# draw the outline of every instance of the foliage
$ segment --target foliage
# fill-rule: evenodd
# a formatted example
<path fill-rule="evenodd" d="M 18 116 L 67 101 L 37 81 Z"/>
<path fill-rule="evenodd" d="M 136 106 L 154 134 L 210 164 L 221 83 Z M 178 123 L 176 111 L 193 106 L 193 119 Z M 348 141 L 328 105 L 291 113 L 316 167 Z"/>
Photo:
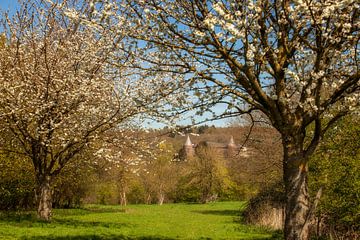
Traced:
<path fill-rule="evenodd" d="M 189 174 L 186 175 L 181 177 L 178 182 L 176 188 L 176 190 L 174 196 L 174 202 L 185 202 L 192 203 L 199 202 L 201 198 L 201 191 L 198 185 L 194 184 L 188 184 L 192 181 L 192 176 Z"/>
<path fill-rule="evenodd" d="M 270 227 L 273 229 L 283 229 L 284 221 L 284 213 L 285 207 L 286 197 L 284 189 L 284 185 L 279 181 L 267 187 L 262 188 L 258 193 L 258 194 L 249 200 L 243 213 L 244 218 L 247 223 L 262 226 Z"/>
<path fill-rule="evenodd" d="M 95 170 L 88 159 L 85 159 L 91 154 L 87 153 L 83 153 L 77 157 L 81 159 L 76 159 L 68 164 L 58 176 L 54 179 L 53 194 L 53 206 L 56 208 L 71 208 L 80 207 L 83 203 L 83 201 L 87 193 L 91 191 L 91 187 L 94 181 L 94 175 Z"/>
<path fill-rule="evenodd" d="M 127 199 L 130 204 L 134 204 L 151 203 L 151 196 L 149 200 L 149 194 L 141 181 L 131 181 L 129 185 L 129 189 L 127 195 Z"/>
<path fill-rule="evenodd" d="M 22 158 L 15 154 L 3 153 L 1 156 L 0 165 L 1 169 L 0 174 L 0 209 L 33 209 L 36 203 L 35 186 L 36 186 L 34 176 L 33 169 L 31 165 L 26 159 Z M 79 207 L 91 183 L 91 169 L 85 161 L 75 161 L 74 163 L 70 163 L 59 176 L 54 179 L 53 198 L 53 203 L 54 207 L 63 207 L 67 208 L 72 207 Z"/>
<path fill-rule="evenodd" d="M 0 156 L 0 209 L 6 209 L 4 210 L 15 209 L 23 209 L 32 208 L 35 203 L 34 187 L 35 183 L 32 167 L 27 160 L 16 155 L 7 153 L 1 153 Z"/>
<path fill-rule="evenodd" d="M 181 168 L 174 160 L 175 150 L 171 144 L 165 141 L 161 141 L 158 145 L 152 149 L 153 157 L 145 161 L 143 170 L 140 177 L 142 180 L 145 188 L 147 192 L 148 203 L 156 202 L 160 205 L 169 200 L 170 195 L 174 190 L 174 188 L 178 179 Z"/>
<path fill-rule="evenodd" d="M 82 209 L 55 209 L 55 214 L 51 223 L 45 223 L 36 219 L 34 212 L 16 212 L 0 213 L 0 238 L 5 239 L 112 239 L 207 239 L 270 239 L 273 232 L 261 228 L 245 225 L 241 221 L 239 212 L 244 206 L 244 202 L 218 202 L 220 203 L 202 204 L 165 204 L 161 206 L 157 205 L 129 205 L 125 207 L 117 206 L 88 205 Z"/>
<path fill-rule="evenodd" d="M 351 116 L 344 119 L 325 136 L 325 140 L 318 152 L 314 157 L 314 164 L 311 165 L 311 187 L 314 195 L 319 188 L 324 188 L 317 212 L 317 220 L 323 225 L 321 231 L 317 234 L 321 235 L 342 236 L 350 238 L 355 237 L 356 233 L 359 237 L 360 231 L 360 170 L 359 166 L 360 154 L 360 129 L 358 116 Z"/>
<path fill-rule="evenodd" d="M 206 202 L 213 201 L 220 199 L 229 199 L 234 198 L 236 186 L 230 177 L 228 171 L 226 164 L 226 161 L 221 154 L 217 150 L 210 147 L 203 143 L 196 147 L 196 156 L 188 159 L 184 167 L 185 171 L 185 175 L 180 178 L 176 191 L 176 201 L 186 201 L 206 203 Z"/>

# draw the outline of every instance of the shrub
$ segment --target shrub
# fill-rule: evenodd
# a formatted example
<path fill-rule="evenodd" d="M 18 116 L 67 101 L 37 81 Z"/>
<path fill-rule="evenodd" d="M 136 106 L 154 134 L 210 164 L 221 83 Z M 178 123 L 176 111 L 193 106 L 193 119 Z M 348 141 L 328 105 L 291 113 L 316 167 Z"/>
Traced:
<path fill-rule="evenodd" d="M 28 163 L 28 162 L 21 158 L 13 156 L 12 154 L 6 154 L 2 153 L 0 156 L 0 209 L 8 210 L 12 209 L 26 209 L 30 208 L 34 206 L 35 200 L 34 188 L 35 184 L 32 167 Z"/>
<path fill-rule="evenodd" d="M 360 236 L 360 166 L 359 162 L 360 156 L 360 126 L 358 123 L 359 117 L 348 117 L 342 121 L 326 135 L 325 142 L 321 145 L 319 150 L 314 157 L 317 164 L 310 164 L 310 188 L 314 194 L 321 186 L 324 189 L 316 215 L 319 225 L 321 225 L 317 232 L 317 236 L 328 236 L 335 238 L 355 239 Z"/>
<path fill-rule="evenodd" d="M 284 186 L 281 182 L 277 182 L 269 187 L 262 190 L 254 197 L 250 199 L 244 212 L 243 213 L 244 218 L 247 223 L 261 226 L 265 226 L 270 227 L 276 229 L 282 229 L 284 222 L 285 203 L 286 197 L 285 193 Z"/>

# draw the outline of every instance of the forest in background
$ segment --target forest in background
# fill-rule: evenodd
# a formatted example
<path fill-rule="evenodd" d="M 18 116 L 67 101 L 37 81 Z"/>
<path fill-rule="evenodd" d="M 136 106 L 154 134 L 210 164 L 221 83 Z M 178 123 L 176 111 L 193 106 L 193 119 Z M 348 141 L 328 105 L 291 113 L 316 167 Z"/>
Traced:
<path fill-rule="evenodd" d="M 166 133 L 166 129 L 140 133 L 134 133 L 141 142 L 137 144 L 138 149 L 132 148 L 118 149 L 115 145 L 113 151 L 122 151 L 124 157 L 115 161 L 110 161 L 98 155 L 104 151 L 101 147 L 96 150 L 79 155 L 78 159 L 67 166 L 64 171 L 56 180 L 53 203 L 57 207 L 74 207 L 84 203 L 120 204 L 131 203 L 194 202 L 207 201 L 201 198 L 203 188 L 207 188 L 208 195 L 217 196 L 212 200 L 246 200 L 252 196 L 263 186 L 277 181 L 281 176 L 281 149 L 279 136 L 272 128 L 262 127 L 255 127 L 249 136 L 249 128 L 243 127 L 234 127 L 220 128 L 205 126 L 200 126 L 185 131 L 190 137 L 194 145 L 205 141 L 223 144 L 227 144 L 232 136 L 237 144 L 244 144 L 250 153 L 247 157 L 238 155 L 231 158 L 216 154 L 216 149 L 210 148 L 199 157 L 188 160 L 178 158 L 187 137 L 173 133 Z M 9 159 L 2 164 L 2 189 L 7 189 L 3 194 L 1 208 L 31 207 L 35 200 L 33 172 L 31 165 L 25 160 L 10 154 L 2 154 L 2 159 Z M 200 174 L 209 175 L 201 179 L 197 179 Z M 148 147 L 152 147 L 151 154 Z"/>

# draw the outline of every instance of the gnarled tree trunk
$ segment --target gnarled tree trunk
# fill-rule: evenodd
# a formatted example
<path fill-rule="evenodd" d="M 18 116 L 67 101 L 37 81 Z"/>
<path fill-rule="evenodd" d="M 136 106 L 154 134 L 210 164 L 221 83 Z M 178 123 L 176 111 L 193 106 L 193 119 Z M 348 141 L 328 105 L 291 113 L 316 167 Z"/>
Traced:
<path fill-rule="evenodd" d="M 50 221 L 51 220 L 52 212 L 52 198 L 51 181 L 51 177 L 49 176 L 42 176 L 38 177 L 38 185 L 39 183 L 37 195 L 38 205 L 37 213 L 39 218 L 46 221 Z"/>
<path fill-rule="evenodd" d="M 310 204 L 308 192 L 308 167 L 306 158 L 303 151 L 303 138 L 301 136 L 293 136 L 291 137 L 287 136 L 283 137 L 284 155 L 283 164 L 285 189 L 287 198 L 286 201 L 285 220 L 284 233 L 286 240 L 305 240 L 309 239 L 309 224 L 307 224 Z"/>

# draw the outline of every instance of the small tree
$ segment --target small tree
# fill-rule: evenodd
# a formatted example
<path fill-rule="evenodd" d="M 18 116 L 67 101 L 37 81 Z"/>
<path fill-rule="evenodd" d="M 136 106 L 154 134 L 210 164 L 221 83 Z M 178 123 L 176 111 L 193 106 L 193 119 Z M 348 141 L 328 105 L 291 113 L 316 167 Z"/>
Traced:
<path fill-rule="evenodd" d="M 223 195 L 227 195 L 234 190 L 235 184 L 230 177 L 226 165 L 226 161 L 223 157 L 222 153 L 203 142 L 196 147 L 196 155 L 188 159 L 184 168 L 184 174 L 178 183 L 178 197 L 180 200 L 191 201 L 197 201 L 203 203 L 205 203 L 216 200 Z"/>
<path fill-rule="evenodd" d="M 50 220 L 52 209 L 52 183 L 68 162 L 72 160 L 93 142 L 99 141 L 107 130 L 116 127 L 119 131 L 130 128 L 134 117 L 147 111 L 166 94 L 155 91 L 159 78 L 152 77 L 149 81 L 139 81 L 147 77 L 136 74 L 129 77 L 133 72 L 125 67 L 128 55 L 122 48 L 122 37 L 118 30 L 115 35 L 108 29 L 102 29 L 100 33 L 81 24 L 80 20 L 70 12 L 65 13 L 58 10 L 59 5 L 24 1 L 23 5 L 14 18 L 4 17 L 5 42 L 0 49 L 0 123 L 0 133 L 4 133 L 6 137 L 11 136 L 11 149 L 3 141 L 0 146 L 5 151 L 11 151 L 25 156 L 33 164 L 37 183 L 38 215 L 41 219 Z M 87 8 L 78 1 L 73 1 L 73 6 Z M 85 10 L 84 16 L 91 16 L 91 10 Z"/>

